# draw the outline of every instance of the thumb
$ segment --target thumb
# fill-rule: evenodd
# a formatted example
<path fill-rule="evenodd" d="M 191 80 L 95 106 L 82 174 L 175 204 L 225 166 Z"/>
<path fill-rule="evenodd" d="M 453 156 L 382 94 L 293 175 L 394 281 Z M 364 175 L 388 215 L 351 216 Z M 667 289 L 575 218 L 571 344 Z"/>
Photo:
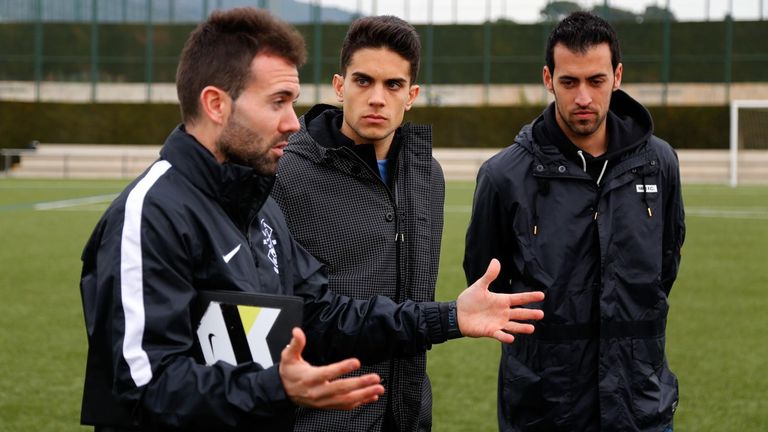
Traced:
<path fill-rule="evenodd" d="M 294 327 L 292 330 L 292 338 L 290 342 L 283 351 L 282 354 L 283 358 L 296 359 L 301 358 L 301 355 L 306 344 L 306 337 L 302 330 L 298 327 Z"/>
<path fill-rule="evenodd" d="M 500 272 L 500 262 L 494 258 L 490 262 L 485 274 L 481 277 L 480 281 L 486 285 L 490 285 L 498 276 Z"/>

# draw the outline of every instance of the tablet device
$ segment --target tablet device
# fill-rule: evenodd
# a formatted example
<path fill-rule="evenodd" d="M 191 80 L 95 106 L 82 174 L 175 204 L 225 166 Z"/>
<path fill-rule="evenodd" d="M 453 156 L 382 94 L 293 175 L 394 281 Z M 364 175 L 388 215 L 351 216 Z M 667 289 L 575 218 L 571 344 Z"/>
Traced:
<path fill-rule="evenodd" d="M 196 328 L 197 339 L 205 362 L 208 366 L 218 361 L 223 361 L 233 365 L 251 361 L 258 363 L 266 369 L 279 361 L 282 349 L 290 342 L 292 328 L 302 325 L 303 300 L 299 297 L 268 294 L 225 291 L 198 291 L 197 314 L 199 321 Z"/>

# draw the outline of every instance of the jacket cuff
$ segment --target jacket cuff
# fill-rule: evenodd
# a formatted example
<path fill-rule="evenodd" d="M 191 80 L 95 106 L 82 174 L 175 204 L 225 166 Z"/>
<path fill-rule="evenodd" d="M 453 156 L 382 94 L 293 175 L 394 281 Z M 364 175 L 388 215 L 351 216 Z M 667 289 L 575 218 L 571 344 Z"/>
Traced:
<path fill-rule="evenodd" d="M 426 318 L 429 334 L 430 342 L 434 344 L 444 342 L 449 339 L 457 338 L 462 336 L 459 330 L 456 309 L 456 304 L 454 300 L 453 302 L 429 302 L 425 304 Z"/>

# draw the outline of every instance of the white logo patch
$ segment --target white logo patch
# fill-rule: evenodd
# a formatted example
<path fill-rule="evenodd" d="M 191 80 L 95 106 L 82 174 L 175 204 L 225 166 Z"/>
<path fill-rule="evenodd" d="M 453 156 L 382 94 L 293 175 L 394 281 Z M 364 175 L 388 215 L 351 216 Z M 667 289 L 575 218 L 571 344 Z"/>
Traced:
<path fill-rule="evenodd" d="M 645 191 L 647 193 L 656 193 L 658 192 L 657 187 L 657 185 L 645 185 L 645 189 L 644 191 L 643 185 L 636 185 L 636 190 L 639 194 Z"/>
<path fill-rule="evenodd" d="M 262 233 L 264 236 L 263 244 L 267 247 L 267 254 L 268 258 L 274 266 L 274 271 L 279 274 L 278 263 L 277 255 L 275 247 L 277 241 L 272 238 L 273 230 L 266 222 L 263 218 L 261 221 Z"/>
<path fill-rule="evenodd" d="M 233 250 L 226 254 L 222 256 L 223 259 L 225 263 L 229 263 L 229 262 L 237 253 L 240 249 L 242 244 L 238 244 Z"/>

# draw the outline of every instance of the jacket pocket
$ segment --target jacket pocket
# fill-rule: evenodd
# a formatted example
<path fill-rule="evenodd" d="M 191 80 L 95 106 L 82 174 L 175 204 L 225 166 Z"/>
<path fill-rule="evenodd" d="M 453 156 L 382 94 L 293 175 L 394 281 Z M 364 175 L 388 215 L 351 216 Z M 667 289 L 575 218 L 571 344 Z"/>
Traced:
<path fill-rule="evenodd" d="M 632 411 L 638 428 L 660 427 L 670 423 L 677 404 L 678 396 L 677 380 L 666 365 L 664 353 L 665 337 L 658 338 L 636 339 L 632 340 L 632 349 L 633 361 L 631 390 L 632 398 Z"/>
<path fill-rule="evenodd" d="M 566 344 L 555 344 L 543 343 L 533 340 L 525 344 L 519 339 L 511 346 L 505 346 L 503 351 L 499 383 L 500 387 L 499 414 L 503 430 L 516 430 L 523 425 L 529 430 L 552 430 L 564 423 L 573 405 L 570 381 L 573 371 L 572 360 L 573 347 Z"/>

